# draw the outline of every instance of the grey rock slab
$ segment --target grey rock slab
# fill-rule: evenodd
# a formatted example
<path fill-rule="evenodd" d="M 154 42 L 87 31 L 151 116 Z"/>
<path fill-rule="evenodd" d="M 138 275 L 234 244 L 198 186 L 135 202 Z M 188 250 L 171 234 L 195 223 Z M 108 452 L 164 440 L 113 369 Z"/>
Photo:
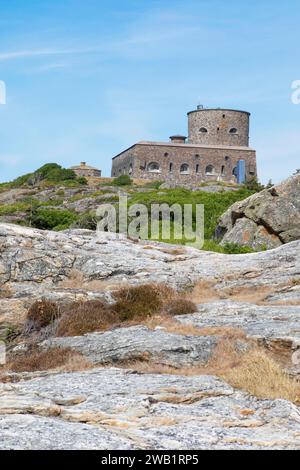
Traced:
<path fill-rule="evenodd" d="M 61 337 L 48 339 L 41 344 L 42 348 L 56 347 L 71 348 L 83 354 L 94 364 L 104 364 L 117 362 L 151 358 L 151 360 L 159 364 L 175 367 L 186 367 L 198 364 L 206 364 L 212 356 L 215 347 L 217 343 L 217 338 L 210 337 L 185 336 L 168 333 L 160 329 L 152 330 L 142 326 L 134 326 L 127 328 L 120 328 L 103 333 L 95 333 L 74 337 Z"/>
<path fill-rule="evenodd" d="M 111 449 L 118 450 L 131 450 L 134 448 L 129 438 L 124 438 L 117 433 L 106 429 L 79 423 L 69 423 L 56 418 L 48 418 L 26 414 L 26 415 L 15 414 L 17 415 L 4 415 L 0 416 L 0 426 L 1 430 L 0 445 L 0 450 L 107 450 Z"/>
<path fill-rule="evenodd" d="M 196 327 L 233 327 L 238 328 L 246 332 L 248 336 L 262 339 L 266 341 L 285 340 L 291 343 L 291 348 L 296 348 L 300 347 L 300 306 L 276 305 L 259 305 L 225 300 L 198 305 L 198 312 L 190 315 L 177 316 L 177 320 L 185 324 L 191 324 Z"/>
<path fill-rule="evenodd" d="M 141 375 L 129 370 L 123 370 L 110 368 L 71 373 L 63 373 L 41 377 L 11 385 L 7 384 L 0 385 L 1 398 L 0 403 L 1 449 L 35 449 L 39 448 L 52 449 L 129 449 L 284 449 L 300 449 L 300 415 L 298 407 L 285 400 L 263 400 L 235 390 L 223 381 L 211 376 L 186 377 L 171 375 Z M 41 416 L 41 402 L 49 409 L 49 404 L 60 413 L 56 416 Z M 24 400 L 31 403 L 30 415 L 23 407 Z M 6 410 L 11 403 L 10 413 Z M 34 400 L 37 406 L 35 411 Z"/>

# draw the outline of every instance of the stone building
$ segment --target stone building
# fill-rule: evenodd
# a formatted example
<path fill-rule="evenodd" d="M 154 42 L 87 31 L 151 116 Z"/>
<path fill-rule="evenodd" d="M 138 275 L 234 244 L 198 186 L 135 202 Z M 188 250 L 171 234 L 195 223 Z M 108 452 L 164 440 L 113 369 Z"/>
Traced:
<path fill-rule="evenodd" d="M 80 165 L 74 166 L 70 168 L 75 172 L 77 176 L 92 177 L 101 177 L 101 170 L 95 168 L 86 164 L 86 162 L 81 162 Z"/>
<path fill-rule="evenodd" d="M 249 145 L 249 135 L 250 113 L 242 111 L 227 109 L 206 109 L 199 105 L 197 109 L 188 113 L 188 137 L 176 135 L 170 137 L 170 142 L 152 142 L 142 141 L 135 144 L 114 157 L 112 163 L 112 177 L 116 177 L 122 174 L 126 174 L 134 178 L 169 181 L 177 184 L 186 184 L 212 181 L 237 182 L 238 168 L 244 168 L 244 179 L 250 179 L 257 176 L 256 153 Z"/>

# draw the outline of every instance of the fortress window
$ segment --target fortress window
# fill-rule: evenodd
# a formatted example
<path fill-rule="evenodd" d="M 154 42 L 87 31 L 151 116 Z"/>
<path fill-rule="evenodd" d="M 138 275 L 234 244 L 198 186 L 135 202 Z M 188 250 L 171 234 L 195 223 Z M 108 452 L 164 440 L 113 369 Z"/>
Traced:
<path fill-rule="evenodd" d="M 183 174 L 189 174 L 189 165 L 187 164 L 182 164 L 180 168 L 180 173 Z"/>
<path fill-rule="evenodd" d="M 166 157 L 170 156 L 169 155 L 167 152 L 163 155 Z"/>
<path fill-rule="evenodd" d="M 130 164 L 129 168 L 129 172 L 128 172 L 130 176 L 132 174 L 133 170 L 132 164 Z"/>
<path fill-rule="evenodd" d="M 229 156 L 225 156 L 225 161 L 228 162 L 230 161 L 230 157 Z"/>
<path fill-rule="evenodd" d="M 225 119 L 226 115 L 224 113 L 223 115 L 223 119 Z"/>
<path fill-rule="evenodd" d="M 199 164 L 197 164 L 196 167 L 196 174 L 199 174 Z"/>
<path fill-rule="evenodd" d="M 226 174 L 225 170 L 225 166 L 223 165 L 221 168 L 221 176 L 225 176 Z"/>
<path fill-rule="evenodd" d="M 231 128 L 229 132 L 229 133 L 233 135 L 233 134 L 237 134 L 237 129 L 235 128 Z"/>
<path fill-rule="evenodd" d="M 208 132 L 208 131 L 205 127 L 201 127 L 200 130 L 200 132 L 204 134 Z"/>
<path fill-rule="evenodd" d="M 214 175 L 214 167 L 212 165 L 208 165 L 206 168 L 205 173 L 207 175 Z"/>
<path fill-rule="evenodd" d="M 159 172 L 160 170 L 159 164 L 156 162 L 153 162 L 149 163 L 147 168 L 149 172 Z"/>
<path fill-rule="evenodd" d="M 171 173 L 173 170 L 173 163 L 170 163 L 169 166 L 169 172 Z"/>
<path fill-rule="evenodd" d="M 198 155 L 197 153 L 195 156 L 196 159 L 199 159 L 200 157 L 199 153 Z"/>

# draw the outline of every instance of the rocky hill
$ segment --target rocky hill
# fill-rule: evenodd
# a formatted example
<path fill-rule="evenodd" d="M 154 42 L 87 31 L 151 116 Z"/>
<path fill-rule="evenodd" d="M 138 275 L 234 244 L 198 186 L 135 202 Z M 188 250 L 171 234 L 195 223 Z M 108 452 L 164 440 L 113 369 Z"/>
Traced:
<path fill-rule="evenodd" d="M 299 355 L 300 275 L 300 241 L 289 243 L 271 251 L 251 254 L 229 255 L 199 251 L 192 248 L 118 238 L 109 233 L 99 238 L 95 232 L 79 229 L 62 232 L 44 231 L 7 224 L 0 224 L 0 278 L 1 292 L 0 315 L 2 336 L 8 347 L 8 363 L 2 367 L 0 389 L 1 449 L 12 449 L 279 449 L 299 449 L 300 418 Z"/>

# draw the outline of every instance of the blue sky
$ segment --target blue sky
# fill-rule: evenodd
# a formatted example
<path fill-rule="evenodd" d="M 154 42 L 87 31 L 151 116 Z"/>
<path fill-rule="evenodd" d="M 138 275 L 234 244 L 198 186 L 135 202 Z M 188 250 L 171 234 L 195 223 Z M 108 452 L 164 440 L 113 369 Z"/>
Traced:
<path fill-rule="evenodd" d="M 293 105 L 291 99 L 291 83 L 300 78 L 299 57 L 300 34 L 299 30 L 300 0 L 276 1 L 208 0 L 25 0 L 0 0 L 0 80 L 5 81 L 7 88 L 7 105 L 0 105 L 0 181 L 6 181 L 33 170 L 47 162 L 57 162 L 67 167 L 84 160 L 102 169 L 106 176 L 110 175 L 111 159 L 115 154 L 139 140 L 166 140 L 173 133 L 186 133 L 187 122 L 186 113 L 201 103 L 206 106 L 245 109 L 251 112 L 251 146 L 257 149 L 259 176 L 264 183 L 270 178 L 277 182 L 290 175 L 300 164 L 300 106 Z"/>

